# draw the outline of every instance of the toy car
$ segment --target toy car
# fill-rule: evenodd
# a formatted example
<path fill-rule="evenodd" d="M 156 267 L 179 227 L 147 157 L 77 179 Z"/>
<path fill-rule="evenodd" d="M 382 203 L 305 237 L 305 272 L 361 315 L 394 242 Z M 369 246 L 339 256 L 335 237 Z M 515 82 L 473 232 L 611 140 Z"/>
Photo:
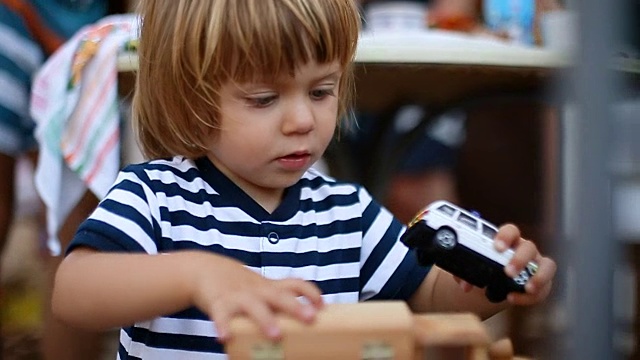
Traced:
<path fill-rule="evenodd" d="M 411 248 L 415 248 L 420 264 L 426 266 L 434 264 L 443 269 L 479 288 L 486 288 L 486 296 L 492 302 L 500 302 L 506 299 L 507 294 L 511 292 L 525 292 L 524 287 L 528 281 L 536 272 L 539 266 L 531 261 L 516 277 L 511 278 L 505 274 L 504 269 L 515 252 L 511 249 L 501 252 L 496 249 L 493 241 L 498 229 L 492 224 L 481 218 L 476 214 L 465 210 L 447 201 L 436 201 L 431 204 L 414 218 L 401 238 L 402 242 Z"/>

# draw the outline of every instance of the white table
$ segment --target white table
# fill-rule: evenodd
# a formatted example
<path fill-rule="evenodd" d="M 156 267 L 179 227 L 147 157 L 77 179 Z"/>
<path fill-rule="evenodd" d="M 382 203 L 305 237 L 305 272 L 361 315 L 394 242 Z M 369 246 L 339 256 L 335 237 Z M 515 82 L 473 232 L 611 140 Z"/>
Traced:
<path fill-rule="evenodd" d="M 426 31 L 363 33 L 360 40 L 356 57 L 356 61 L 360 63 L 379 63 L 432 64 L 518 67 L 525 68 L 553 68 L 569 65 L 570 61 L 567 55 L 536 47 L 516 45 L 492 38 L 438 30 L 424 30 Z"/>
<path fill-rule="evenodd" d="M 357 105 L 362 110 L 380 110 L 395 105 L 401 101 L 417 101 L 433 104 L 442 104 L 477 95 L 477 92 L 491 90 L 525 90 L 538 85 L 548 76 L 551 70 L 565 67 L 570 64 L 570 56 L 541 48 L 514 45 L 498 40 L 489 38 L 436 30 L 424 31 L 372 33 L 362 33 L 356 56 Z M 135 54 L 126 53 L 119 57 L 118 67 L 121 71 L 128 72 L 137 69 L 137 58 Z"/>
<path fill-rule="evenodd" d="M 452 32 L 436 30 L 374 33 L 365 31 L 360 38 L 355 61 L 362 64 L 380 63 L 391 64 L 430 64 L 488 66 L 531 68 L 555 68 L 570 65 L 570 59 L 567 55 L 537 47 L 515 45 L 483 36 L 472 36 Z M 134 53 L 125 53 L 119 59 L 119 69 L 125 72 L 137 69 L 137 60 Z"/>

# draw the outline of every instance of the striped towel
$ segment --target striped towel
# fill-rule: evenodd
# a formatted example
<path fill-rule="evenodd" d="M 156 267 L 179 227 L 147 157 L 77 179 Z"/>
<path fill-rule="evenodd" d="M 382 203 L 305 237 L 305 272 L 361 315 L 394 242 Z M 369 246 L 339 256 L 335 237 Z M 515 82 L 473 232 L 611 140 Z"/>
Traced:
<path fill-rule="evenodd" d="M 61 248 L 56 235 L 71 210 L 75 207 L 88 188 L 100 199 L 104 197 L 114 181 L 120 168 L 120 114 L 118 106 L 117 79 L 117 58 L 127 44 L 138 37 L 138 17 L 132 14 L 109 16 L 80 30 L 47 60 L 34 79 L 30 108 L 31 114 L 36 123 L 36 138 L 40 145 L 40 157 L 36 168 L 35 181 L 36 187 L 47 208 L 47 227 L 49 248 L 54 255 L 60 254 Z"/>

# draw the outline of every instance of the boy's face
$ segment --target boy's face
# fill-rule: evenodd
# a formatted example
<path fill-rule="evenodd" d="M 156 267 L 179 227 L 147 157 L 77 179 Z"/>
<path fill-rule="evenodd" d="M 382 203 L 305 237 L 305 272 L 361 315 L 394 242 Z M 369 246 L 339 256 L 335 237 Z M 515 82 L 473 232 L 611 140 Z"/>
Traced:
<path fill-rule="evenodd" d="M 254 198 L 280 199 L 283 189 L 296 183 L 307 169 L 322 156 L 333 135 L 337 122 L 339 86 L 342 70 L 338 62 L 323 64 L 311 62 L 297 68 L 294 77 L 286 74 L 272 82 L 238 83 L 228 82 L 222 86 L 220 93 L 220 129 L 212 133 L 208 156 L 217 167 L 246 192 Z"/>

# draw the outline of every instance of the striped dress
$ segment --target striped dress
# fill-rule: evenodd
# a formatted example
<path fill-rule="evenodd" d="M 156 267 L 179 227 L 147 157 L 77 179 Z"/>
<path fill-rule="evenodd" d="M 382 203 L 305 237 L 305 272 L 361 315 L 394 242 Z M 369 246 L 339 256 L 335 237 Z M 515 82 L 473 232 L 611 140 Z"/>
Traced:
<path fill-rule="evenodd" d="M 312 169 L 308 170 L 298 183 L 287 189 L 282 204 L 271 214 L 266 211 L 204 158 L 194 161 L 176 157 L 129 166 L 120 173 L 114 186 L 93 214 L 80 227 L 68 251 L 80 246 L 88 246 L 103 251 L 147 253 L 153 255 L 177 250 L 196 249 L 222 254 L 239 260 L 254 271 L 272 279 L 294 277 L 312 281 L 321 289 L 325 303 L 352 303 L 372 299 L 408 299 L 427 275 L 428 269 L 418 266 L 414 255 L 398 239 L 404 227 L 360 186 L 336 181 Z M 194 307 L 121 329 L 118 359 L 226 359 L 223 347 L 217 342 L 214 326 L 202 312 Z"/>

